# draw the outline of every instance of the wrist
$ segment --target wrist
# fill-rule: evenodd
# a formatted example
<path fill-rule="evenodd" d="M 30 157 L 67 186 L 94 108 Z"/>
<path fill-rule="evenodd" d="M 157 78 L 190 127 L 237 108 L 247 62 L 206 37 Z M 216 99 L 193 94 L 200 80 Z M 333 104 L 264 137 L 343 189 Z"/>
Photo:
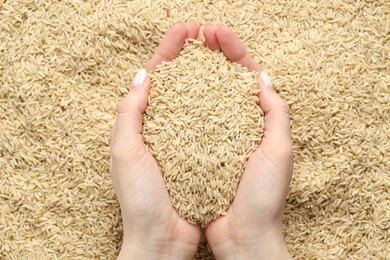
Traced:
<path fill-rule="evenodd" d="M 163 245 L 154 245 L 147 242 L 146 238 L 138 243 L 136 242 L 130 243 L 124 240 L 120 251 L 117 260 L 138 259 L 146 259 L 144 260 L 153 259 L 175 259 L 182 260 L 191 259 L 195 256 L 196 249 L 189 248 L 187 245 L 183 245 L 172 241 L 168 241 Z"/>
<path fill-rule="evenodd" d="M 122 245 L 121 249 L 117 258 L 117 260 L 139 259 L 152 259 L 156 257 L 152 254 L 153 253 L 143 251 L 142 249 L 139 249 L 135 247 L 126 246 Z"/>
<path fill-rule="evenodd" d="M 282 234 L 280 231 L 280 234 L 264 234 L 263 236 L 252 239 L 234 238 L 227 242 L 217 247 L 212 248 L 213 253 L 217 260 L 222 259 L 226 259 L 230 260 L 237 259 L 272 259 L 276 259 L 281 260 L 288 259 L 292 259 L 289 253 Z"/>
<path fill-rule="evenodd" d="M 240 250 L 242 254 L 240 255 L 239 259 L 242 259 L 241 255 L 246 259 L 267 259 L 288 260 L 292 258 L 289 253 L 283 237 L 281 234 L 278 238 L 272 238 L 266 239 L 269 241 L 259 241 L 250 248 L 242 250 Z"/>

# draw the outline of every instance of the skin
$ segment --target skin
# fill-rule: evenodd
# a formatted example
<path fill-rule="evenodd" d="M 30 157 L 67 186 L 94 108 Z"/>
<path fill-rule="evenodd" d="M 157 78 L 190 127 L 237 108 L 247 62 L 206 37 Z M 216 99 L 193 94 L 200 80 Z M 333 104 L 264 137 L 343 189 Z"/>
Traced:
<path fill-rule="evenodd" d="M 196 251 L 200 239 L 201 229 L 180 218 L 172 206 L 162 177 L 156 161 L 145 148 L 142 135 L 142 116 L 146 108 L 150 85 L 150 79 L 148 76 L 143 84 L 132 88 L 117 106 L 117 118 L 111 133 L 111 173 L 114 186 L 121 208 L 124 230 L 123 243 L 118 259 L 132 259 L 138 257 L 145 259 L 192 259 Z M 206 229 L 206 235 L 211 249 L 217 259 L 290 259 L 282 234 L 282 224 L 284 207 L 292 172 L 293 163 L 289 116 L 289 106 L 277 94 L 273 88 L 265 86 L 259 77 L 258 85 L 261 90 L 259 97 L 261 108 L 265 114 L 265 128 L 263 140 L 259 148 L 249 159 L 235 198 L 226 215 L 210 223 Z M 199 26 L 193 21 L 186 23 L 177 23 L 167 32 L 153 57 L 145 67 L 148 72 L 163 61 L 170 61 L 178 55 L 186 38 L 203 39 L 212 50 L 222 51 L 230 61 L 239 63 L 255 71 L 261 71 L 259 66 L 248 53 L 239 39 L 230 29 L 223 25 L 206 24 L 202 35 L 199 34 Z"/>

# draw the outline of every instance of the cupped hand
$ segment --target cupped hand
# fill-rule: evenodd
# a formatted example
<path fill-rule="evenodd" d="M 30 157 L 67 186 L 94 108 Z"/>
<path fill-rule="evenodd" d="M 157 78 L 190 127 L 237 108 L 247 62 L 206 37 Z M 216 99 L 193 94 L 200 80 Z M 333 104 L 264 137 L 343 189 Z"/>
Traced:
<path fill-rule="evenodd" d="M 260 106 L 264 113 L 264 134 L 261 145 L 252 155 L 248 161 L 234 200 L 226 215 L 210 223 L 206 229 L 206 237 L 211 248 L 217 259 L 290 259 L 282 233 L 282 224 L 284 208 L 292 173 L 293 166 L 292 145 L 290 130 L 289 108 L 286 102 L 282 100 L 272 87 L 271 81 L 266 73 L 261 71 L 260 67 L 248 53 L 242 43 L 234 33 L 224 25 L 215 26 L 207 23 L 203 32 L 206 44 L 213 50 L 222 51 L 228 59 L 247 67 L 251 70 L 259 72 L 258 85 L 261 90 L 259 94 Z"/>
<path fill-rule="evenodd" d="M 111 132 L 111 166 L 110 171 L 122 214 L 124 231 L 122 247 L 118 259 L 168 259 L 191 259 L 195 254 L 200 237 L 200 228 L 189 223 L 179 217 L 172 205 L 156 160 L 152 156 L 145 148 L 143 138 L 141 134 L 143 115 L 147 105 L 150 86 L 150 79 L 146 72 L 154 69 L 160 62 L 171 60 L 177 56 L 182 48 L 186 38 L 197 38 L 199 33 L 199 27 L 194 21 L 186 24 L 178 23 L 167 32 L 153 57 L 146 65 L 146 70 L 141 69 L 134 78 L 133 86 L 128 93 L 117 106 L 117 118 Z"/>

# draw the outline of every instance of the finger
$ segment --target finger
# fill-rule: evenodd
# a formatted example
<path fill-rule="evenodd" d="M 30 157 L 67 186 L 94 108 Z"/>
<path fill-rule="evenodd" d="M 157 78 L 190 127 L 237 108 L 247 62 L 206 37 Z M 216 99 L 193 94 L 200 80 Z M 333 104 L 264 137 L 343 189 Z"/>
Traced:
<path fill-rule="evenodd" d="M 264 138 L 270 140 L 274 143 L 284 143 L 291 141 L 290 125 L 289 108 L 286 102 L 280 98 L 280 97 L 273 88 L 272 82 L 268 75 L 265 71 L 262 71 L 258 80 L 258 85 L 261 90 L 259 96 L 260 106 L 264 113 Z M 243 44 L 231 29 L 224 25 L 218 25 L 216 32 L 217 39 L 226 57 L 233 62 L 236 62 L 250 69 L 251 70 L 260 72 L 261 68 L 249 54 Z"/>
<path fill-rule="evenodd" d="M 169 61 L 177 57 L 181 50 L 184 44 L 184 42 L 187 36 L 187 29 L 185 24 L 181 23 L 177 23 L 166 33 L 161 42 L 155 54 L 147 64 L 145 68 L 148 72 L 152 70 L 159 64 L 164 61 Z"/>
<path fill-rule="evenodd" d="M 250 70 L 255 71 L 260 71 L 261 69 L 259 65 L 255 61 L 249 54 L 240 39 L 236 36 L 234 32 L 225 25 L 217 25 L 215 34 L 218 42 L 222 51 L 225 55 L 230 61 L 238 63 L 246 67 Z"/>
<path fill-rule="evenodd" d="M 210 23 L 207 23 L 204 28 L 203 30 L 203 34 L 205 39 L 206 45 L 212 50 L 217 50 L 221 51 L 221 48 L 218 42 L 216 35 L 216 31 L 217 27 L 214 25 Z"/>
<path fill-rule="evenodd" d="M 133 86 L 129 92 L 119 103 L 117 107 L 117 117 L 115 125 L 115 131 L 113 134 L 113 142 L 122 144 L 126 146 L 131 146 L 139 142 L 143 143 L 143 139 L 141 134 L 142 130 L 143 114 L 147 106 L 149 90 L 150 88 L 150 79 L 145 69 L 140 69 L 137 73 L 133 81 Z"/>
<path fill-rule="evenodd" d="M 199 34 L 199 26 L 196 22 L 195 20 L 190 20 L 186 25 L 187 34 L 187 38 L 192 39 L 197 39 Z"/>
<path fill-rule="evenodd" d="M 264 71 L 262 71 L 258 80 L 258 85 L 261 90 L 259 94 L 259 98 L 260 106 L 264 113 L 264 140 L 262 141 L 269 140 L 276 144 L 289 144 L 291 140 L 290 122 L 289 107 L 287 103 L 278 95 L 273 87 L 271 80 L 267 73 Z"/>

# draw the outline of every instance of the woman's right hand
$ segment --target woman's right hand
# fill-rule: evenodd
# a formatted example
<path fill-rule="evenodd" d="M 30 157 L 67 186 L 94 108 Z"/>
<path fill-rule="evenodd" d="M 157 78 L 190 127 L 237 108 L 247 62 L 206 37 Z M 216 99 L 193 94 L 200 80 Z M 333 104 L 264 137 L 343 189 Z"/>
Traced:
<path fill-rule="evenodd" d="M 282 233 L 282 223 L 285 204 L 293 169 L 293 158 L 290 128 L 289 106 L 280 97 L 273 88 L 271 80 L 265 72 L 261 70 L 259 66 L 248 53 L 240 40 L 229 28 L 224 25 L 216 26 L 208 23 L 204 29 L 204 35 L 207 45 L 213 50 L 222 51 L 228 59 L 247 67 L 251 70 L 261 72 L 258 81 L 258 85 L 261 90 L 259 94 L 260 106 L 264 113 L 264 134 L 261 145 L 252 155 L 248 161 L 235 198 L 226 215 L 210 223 L 206 229 L 206 235 L 209 245 L 217 259 L 291 259 L 284 241 Z"/>
<path fill-rule="evenodd" d="M 111 165 L 110 170 L 115 191 L 120 204 L 124 230 L 122 247 L 118 259 L 192 259 L 196 252 L 201 233 L 200 228 L 179 217 L 173 207 L 161 173 L 157 163 L 150 152 L 146 150 L 142 134 L 143 114 L 147 106 L 151 81 L 146 72 L 154 69 L 159 63 L 173 59 L 180 53 L 186 38 L 198 38 L 199 26 L 194 22 L 185 23 L 177 23 L 166 33 L 155 54 L 144 69 L 140 70 L 133 82 L 133 86 L 128 93 L 117 106 L 117 118 L 112 130 L 110 143 L 111 147 Z"/>

